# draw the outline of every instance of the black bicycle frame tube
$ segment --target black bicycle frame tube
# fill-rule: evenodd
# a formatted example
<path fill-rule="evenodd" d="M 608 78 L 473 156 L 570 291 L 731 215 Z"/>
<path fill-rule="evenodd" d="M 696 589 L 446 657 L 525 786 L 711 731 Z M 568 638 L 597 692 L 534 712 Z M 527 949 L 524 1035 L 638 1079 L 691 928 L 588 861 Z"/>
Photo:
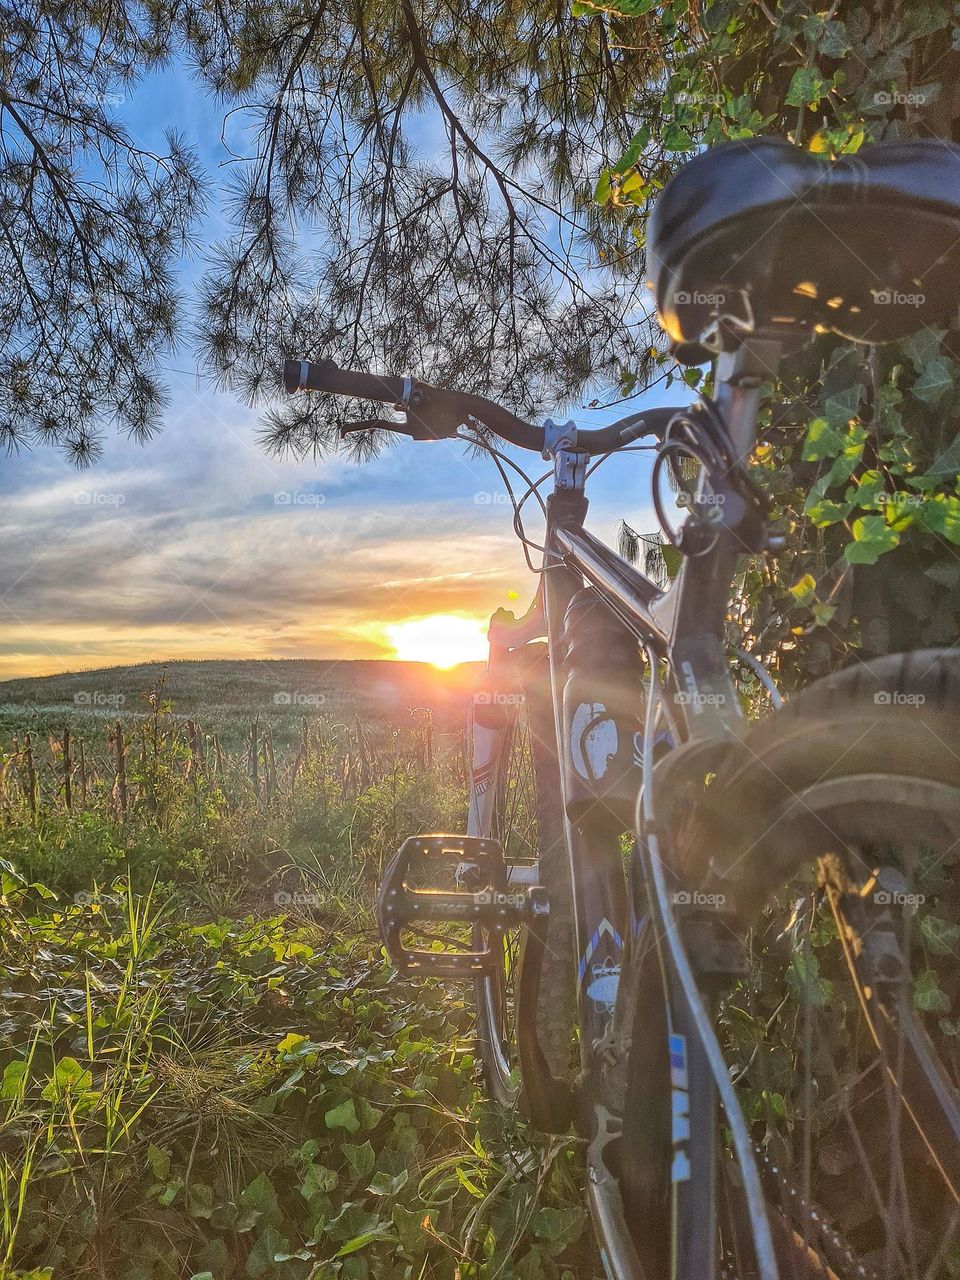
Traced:
<path fill-rule="evenodd" d="M 665 592 L 585 529 L 574 514 L 559 513 L 547 544 L 568 568 L 596 588 L 604 602 L 647 649 L 666 659 L 679 719 L 690 738 L 712 737 L 733 731 L 741 716 L 724 648 L 723 628 L 738 557 L 747 550 L 732 534 L 722 533 L 711 552 L 685 560 L 677 578 Z M 737 352 L 720 358 L 718 404 L 740 460 L 747 459 L 755 443 L 761 384 L 775 374 L 781 347 L 776 339 L 747 340 Z M 725 497 L 722 480 L 716 496 Z"/>
<path fill-rule="evenodd" d="M 558 490 L 549 499 L 543 598 L 560 757 L 564 740 L 563 688 L 567 677 L 562 626 L 569 602 L 585 583 L 595 588 L 603 602 L 647 651 L 666 662 L 665 694 L 677 704 L 670 717 L 688 740 L 735 735 L 742 717 L 723 642 L 723 628 L 738 557 L 745 550 L 731 534 L 721 532 L 712 551 L 685 561 L 672 587 L 663 591 L 582 527 L 588 505 L 581 491 Z M 577 824 L 566 819 L 568 852 L 574 891 L 582 1080 L 582 1121 L 593 1144 L 588 1160 L 594 1205 L 596 1185 L 609 1176 L 602 1163 L 603 1090 L 596 1069 L 596 1044 L 610 1031 L 610 981 L 630 959 L 627 941 L 634 928 L 618 833 L 604 818 L 588 819 Z M 665 972 L 665 995 L 669 1011 L 674 1137 L 672 1273 L 712 1280 L 716 1272 L 716 1093 L 710 1068 L 673 973 Z M 745 460 L 754 446 L 761 383 L 774 376 L 779 355 L 777 342 L 755 339 L 720 361 L 718 405 L 739 457 Z M 607 977 L 606 1002 L 591 994 L 591 976 L 599 970 Z M 632 1274 L 631 1246 L 625 1239 L 623 1274 Z M 561 766 L 561 787 L 566 810 L 568 781 Z"/>

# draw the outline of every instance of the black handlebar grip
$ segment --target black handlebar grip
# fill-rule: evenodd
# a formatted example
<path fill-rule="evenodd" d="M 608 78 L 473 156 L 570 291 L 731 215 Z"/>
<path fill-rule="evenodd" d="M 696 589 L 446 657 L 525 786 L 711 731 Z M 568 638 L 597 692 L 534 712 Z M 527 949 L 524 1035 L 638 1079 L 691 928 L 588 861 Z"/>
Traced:
<path fill-rule="evenodd" d="M 341 369 L 332 360 L 316 363 L 304 360 L 287 359 L 284 365 L 284 387 L 289 392 L 308 390 L 359 398 L 384 403 L 397 403 L 402 400 L 409 380 L 399 377 L 382 377 L 370 373 Z"/>

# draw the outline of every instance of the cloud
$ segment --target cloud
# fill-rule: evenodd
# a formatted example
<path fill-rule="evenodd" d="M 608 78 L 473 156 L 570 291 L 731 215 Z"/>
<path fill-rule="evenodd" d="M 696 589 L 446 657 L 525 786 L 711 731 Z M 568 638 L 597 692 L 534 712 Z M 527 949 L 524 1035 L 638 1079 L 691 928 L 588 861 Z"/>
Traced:
<path fill-rule="evenodd" d="M 103 463 L 79 474 L 55 453 L 39 449 L 3 462 L 0 518 L 0 675 L 35 673 L 170 657 L 387 657 L 383 626 L 432 613 L 453 613 L 482 618 L 519 592 L 521 610 L 537 585 L 526 570 L 497 475 L 488 460 L 469 456 L 460 443 L 402 444 L 363 467 L 340 458 L 301 462 L 269 458 L 257 447 L 257 415 L 186 377 L 174 378 L 174 399 L 163 432 L 143 447 L 122 439 L 109 441 Z M 596 476 L 592 527 L 609 538 L 621 512 L 639 528 L 653 527 L 633 512 L 631 496 L 644 469 L 637 456 L 608 463 Z M 525 510 L 532 539 L 539 541 L 542 522 L 532 501 Z M 540 460 L 524 455 L 518 459 L 536 474 Z"/>
<path fill-rule="evenodd" d="M 234 425 L 228 431 L 181 416 L 171 431 L 137 455 L 122 449 L 110 466 L 79 475 L 49 457 L 17 460 L 19 472 L 3 511 L 0 575 L 0 673 L 13 674 L 170 656 L 382 656 L 389 651 L 372 636 L 368 624 L 435 612 L 487 613 L 505 599 L 511 567 L 517 556 L 512 537 L 491 527 L 490 515 L 442 498 L 421 502 L 409 484 L 400 491 L 390 482 L 391 460 L 377 463 L 365 490 L 355 483 L 356 469 L 336 460 L 319 468 L 262 460 L 250 436 Z M 299 494 L 300 501 L 277 500 L 283 494 Z"/>

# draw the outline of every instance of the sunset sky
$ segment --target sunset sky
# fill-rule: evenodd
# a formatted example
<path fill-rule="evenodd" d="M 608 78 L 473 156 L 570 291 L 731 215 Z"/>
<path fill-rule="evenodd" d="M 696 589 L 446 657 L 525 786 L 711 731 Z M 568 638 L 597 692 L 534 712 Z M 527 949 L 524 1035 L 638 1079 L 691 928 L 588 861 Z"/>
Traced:
<path fill-rule="evenodd" d="M 473 659 L 488 615 L 500 604 L 522 611 L 535 587 L 511 527 L 511 513 L 492 462 L 469 457 L 460 443 L 403 443 L 363 466 L 340 459 L 301 463 L 269 459 L 256 444 L 257 413 L 199 381 L 188 343 L 168 363 L 172 402 L 163 431 L 144 447 L 113 436 L 98 466 L 79 473 L 52 450 L 0 457 L 2 560 L 0 564 L 0 678 L 176 657 L 392 657 L 430 643 L 431 627 L 405 631 L 406 624 L 440 614 L 467 619 L 470 625 L 454 624 L 452 643 Z M 224 159 L 220 115 L 182 71 L 169 71 L 134 89 L 119 109 L 138 142 L 162 150 L 164 128 L 175 126 L 196 146 L 211 177 Z M 631 454 L 605 464 L 590 485 L 592 529 L 611 539 L 620 517 L 644 531 L 655 527 L 648 498 L 649 454 Z M 641 404 L 573 415 L 584 425 L 600 425 Z M 200 233 L 210 243 L 226 233 L 215 206 Z M 199 257 L 182 265 L 186 285 L 200 274 Z M 537 476 L 545 469 L 538 456 L 517 457 Z M 535 507 L 530 504 L 529 532 L 536 538 L 540 528 Z M 423 125 L 423 145 L 431 147 L 430 120 Z M 675 387 L 671 398 L 685 404 L 691 397 Z M 641 403 L 665 403 L 662 393 Z"/>

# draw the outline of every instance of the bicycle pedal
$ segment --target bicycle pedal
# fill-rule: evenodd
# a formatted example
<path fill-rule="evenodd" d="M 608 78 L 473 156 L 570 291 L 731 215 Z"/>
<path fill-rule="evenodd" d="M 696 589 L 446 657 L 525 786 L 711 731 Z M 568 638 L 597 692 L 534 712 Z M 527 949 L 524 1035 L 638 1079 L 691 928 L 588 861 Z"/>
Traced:
<path fill-rule="evenodd" d="M 533 910 L 543 911 L 543 902 L 534 889 L 524 893 L 509 892 L 507 869 L 498 841 L 458 835 L 430 834 L 409 837 L 388 865 L 377 898 L 376 914 L 381 937 L 390 959 L 401 972 L 470 978 L 494 972 L 503 963 L 501 939 L 505 930 L 521 925 Z M 451 945 L 441 950 L 414 949 L 403 944 L 403 932 L 423 933 L 430 924 L 455 923 L 471 926 L 471 946 L 458 947 Z M 414 871 L 427 872 L 427 879 L 436 879 L 441 868 L 449 869 L 455 863 L 455 884 L 471 883 L 471 891 L 410 887 Z M 485 946 L 476 946 L 480 930 L 485 933 Z"/>

